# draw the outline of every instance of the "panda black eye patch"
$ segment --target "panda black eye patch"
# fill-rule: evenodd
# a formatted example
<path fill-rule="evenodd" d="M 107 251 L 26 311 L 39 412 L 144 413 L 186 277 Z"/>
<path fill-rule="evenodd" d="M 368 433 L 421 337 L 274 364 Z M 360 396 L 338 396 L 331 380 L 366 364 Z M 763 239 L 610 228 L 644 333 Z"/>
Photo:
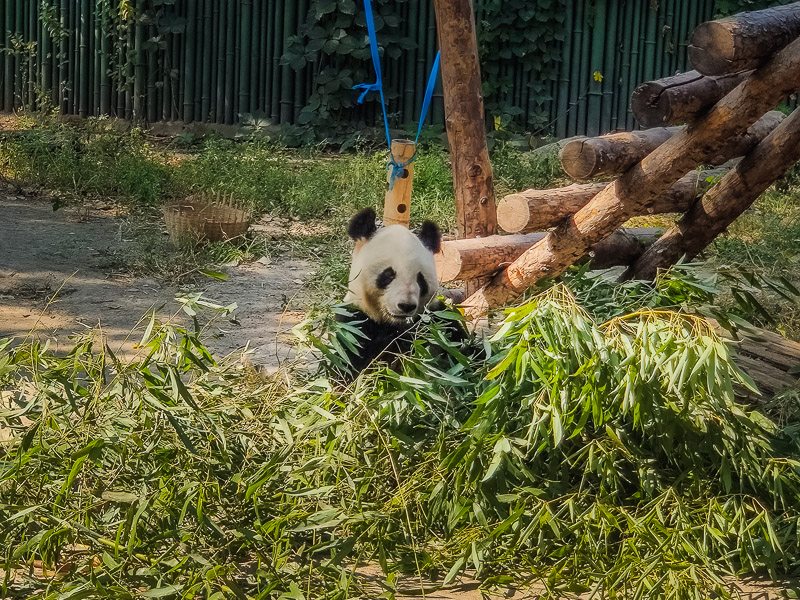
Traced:
<path fill-rule="evenodd" d="M 386 289 L 391 282 L 395 279 L 396 273 L 393 268 L 387 266 L 378 276 L 376 280 L 376 287 L 379 289 Z"/>
<path fill-rule="evenodd" d="M 420 296 L 424 296 L 427 295 L 429 288 L 428 284 L 425 278 L 421 272 L 417 276 L 417 281 L 420 291 Z"/>

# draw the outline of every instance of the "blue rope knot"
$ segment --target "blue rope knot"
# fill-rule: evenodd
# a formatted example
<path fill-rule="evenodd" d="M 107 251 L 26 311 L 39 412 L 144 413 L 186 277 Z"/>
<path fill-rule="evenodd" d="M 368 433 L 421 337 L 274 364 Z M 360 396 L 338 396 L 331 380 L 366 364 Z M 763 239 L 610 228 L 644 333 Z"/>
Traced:
<path fill-rule="evenodd" d="M 374 82 L 376 83 L 371 84 L 363 83 L 354 85 L 352 89 L 360 89 L 365 90 L 359 95 L 357 102 L 362 105 L 365 99 L 365 98 L 370 91 L 380 91 L 383 84 L 379 81 Z"/>
<path fill-rule="evenodd" d="M 389 191 L 391 191 L 397 178 L 402 178 L 405 172 L 405 168 L 413 162 L 416 157 L 416 152 L 406 163 L 397 163 L 391 155 L 386 169 L 390 171 L 389 186 Z"/>

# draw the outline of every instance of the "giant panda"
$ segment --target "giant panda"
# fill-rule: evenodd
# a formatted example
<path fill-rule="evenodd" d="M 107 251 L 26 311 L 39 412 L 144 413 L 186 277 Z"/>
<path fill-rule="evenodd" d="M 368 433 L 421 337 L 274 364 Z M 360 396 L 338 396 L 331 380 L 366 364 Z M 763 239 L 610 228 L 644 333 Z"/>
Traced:
<path fill-rule="evenodd" d="M 442 235 L 437 225 L 430 221 L 424 221 L 417 235 L 402 225 L 391 225 L 377 229 L 375 211 L 370 207 L 357 213 L 349 222 L 348 236 L 355 241 L 347 291 L 343 302 L 351 307 L 348 315 L 337 314 L 336 321 L 350 323 L 358 327 L 360 348 L 356 351 L 347 351 L 347 359 L 355 375 L 376 359 L 404 353 L 410 349 L 413 336 L 411 331 L 427 307 L 438 311 L 445 307 L 439 300 L 431 302 L 438 288 L 434 256 L 440 249 Z"/>

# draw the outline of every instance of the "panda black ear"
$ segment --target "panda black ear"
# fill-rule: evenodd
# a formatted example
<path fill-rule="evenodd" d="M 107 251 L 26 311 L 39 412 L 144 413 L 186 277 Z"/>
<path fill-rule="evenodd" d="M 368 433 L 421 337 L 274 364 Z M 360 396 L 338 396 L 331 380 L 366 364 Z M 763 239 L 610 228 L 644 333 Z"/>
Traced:
<path fill-rule="evenodd" d="M 418 236 L 424 247 L 431 251 L 434 254 L 438 253 L 441 248 L 441 234 L 439 228 L 435 223 L 427 220 L 423 222 Z"/>
<path fill-rule="evenodd" d="M 377 230 L 376 223 L 376 214 L 373 208 L 369 207 L 362 210 L 352 217 L 349 223 L 348 230 L 348 235 L 354 240 L 365 239 L 369 239 L 374 235 Z"/>

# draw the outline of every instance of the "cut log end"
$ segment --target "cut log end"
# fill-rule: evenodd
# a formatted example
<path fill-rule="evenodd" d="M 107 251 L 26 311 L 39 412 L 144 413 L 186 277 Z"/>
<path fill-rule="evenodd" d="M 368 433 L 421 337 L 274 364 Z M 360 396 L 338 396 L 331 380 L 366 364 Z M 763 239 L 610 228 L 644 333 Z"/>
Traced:
<path fill-rule="evenodd" d="M 728 72 L 734 62 L 736 47 L 734 35 L 732 31 L 717 21 L 701 23 L 694 31 L 688 49 L 688 54 L 691 64 L 698 72 L 708 75 L 714 75 Z"/>
<path fill-rule="evenodd" d="M 573 179 L 584 180 L 591 178 L 595 173 L 597 169 L 597 154 L 591 148 L 587 147 L 586 140 L 579 139 L 571 142 L 565 145 L 560 154 L 560 158 L 562 166 L 567 174 Z"/>
<path fill-rule="evenodd" d="M 673 112 L 671 96 L 663 92 L 665 87 L 658 82 L 646 82 L 635 89 L 631 97 L 631 107 L 635 118 L 640 125 L 646 128 L 665 126 L 671 124 Z"/>
<path fill-rule="evenodd" d="M 497 212 L 498 226 L 505 231 L 513 233 L 522 231 L 527 227 L 530 220 L 531 215 L 528 198 L 520 194 L 512 194 L 505 197 L 498 203 Z"/>
<path fill-rule="evenodd" d="M 457 280 L 462 270 L 462 261 L 461 252 L 453 245 L 446 242 L 441 245 L 440 252 L 434 255 L 437 278 L 440 282 L 447 282 Z"/>

